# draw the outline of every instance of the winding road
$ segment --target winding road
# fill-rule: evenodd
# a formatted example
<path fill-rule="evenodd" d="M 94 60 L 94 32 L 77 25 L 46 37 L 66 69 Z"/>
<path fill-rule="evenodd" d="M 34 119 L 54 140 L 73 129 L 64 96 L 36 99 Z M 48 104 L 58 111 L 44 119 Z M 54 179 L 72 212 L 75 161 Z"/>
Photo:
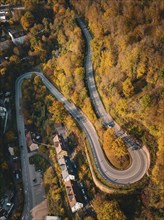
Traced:
<path fill-rule="evenodd" d="M 19 77 L 16 81 L 15 87 L 16 91 L 16 106 L 17 126 L 19 133 L 19 144 L 23 146 L 21 155 L 22 165 L 22 175 L 24 184 L 25 194 L 25 204 L 23 214 L 24 217 L 21 219 L 26 219 L 26 220 L 30 219 L 30 210 L 33 208 L 31 190 L 29 189 L 30 183 L 28 163 L 26 142 L 25 135 L 24 123 L 24 119 L 22 113 L 20 104 L 22 95 L 21 90 L 21 86 L 24 79 L 30 78 L 33 73 L 41 77 L 42 81 L 47 88 L 54 97 L 58 100 L 63 103 L 63 104 L 67 110 L 74 118 L 79 124 L 85 133 L 87 137 L 90 144 L 96 167 L 101 176 L 108 181 L 114 184 L 118 184 L 123 185 L 130 184 L 139 181 L 144 175 L 147 171 L 149 167 L 149 162 L 148 157 L 144 149 L 135 150 L 135 151 L 131 148 L 129 148 L 129 152 L 131 155 L 132 161 L 131 165 L 127 170 L 121 171 L 117 170 L 110 165 L 106 159 L 101 147 L 99 143 L 99 139 L 97 134 L 92 124 L 84 114 L 73 104 L 66 99 L 41 72 L 27 72 Z"/>
<path fill-rule="evenodd" d="M 42 81 L 47 88 L 54 97 L 58 100 L 63 103 L 68 112 L 74 117 L 86 134 L 89 141 L 91 145 L 91 148 L 97 169 L 100 173 L 102 177 L 111 182 L 117 184 L 128 184 L 136 182 L 142 178 L 147 171 L 149 166 L 148 158 L 146 153 L 143 149 L 135 150 L 131 149 L 133 148 L 128 148 L 131 155 L 132 161 L 131 166 L 127 170 L 121 171 L 117 170 L 110 165 L 107 161 L 100 145 L 98 136 L 92 124 L 88 119 L 74 104 L 67 100 L 41 72 L 29 72 L 22 75 L 17 79 L 16 84 L 16 102 L 17 120 L 18 130 L 22 130 L 22 134 L 20 138 L 20 145 L 25 143 L 24 129 L 24 125 L 23 116 L 21 115 L 21 111 L 19 111 L 20 107 L 21 89 L 21 85 L 24 79 L 30 78 L 33 73 L 41 77 Z M 24 143 L 21 142 L 24 141 Z"/>
<path fill-rule="evenodd" d="M 119 136 L 123 135 L 123 132 L 119 125 L 114 121 L 113 120 L 111 116 L 107 113 L 103 105 L 96 87 L 94 76 L 94 74 L 92 64 L 92 54 L 90 46 L 90 42 L 92 39 L 90 32 L 89 32 L 87 27 L 83 21 L 82 19 L 77 16 L 76 19 L 86 39 L 87 45 L 87 54 L 85 62 L 86 77 L 89 91 L 90 95 L 91 98 L 96 111 L 98 116 L 101 120 L 103 124 L 106 128 L 111 127 L 113 127 L 115 130 L 116 135 Z M 125 137 L 125 134 L 124 135 Z"/>
<path fill-rule="evenodd" d="M 105 126 L 107 126 L 113 123 L 113 121 L 111 117 L 107 114 L 105 109 L 102 103 L 98 93 L 97 90 L 95 83 L 93 70 L 92 63 L 92 55 L 90 46 L 90 42 L 92 39 L 92 38 L 86 26 L 82 20 L 78 17 L 77 16 L 77 21 L 82 31 L 83 32 L 86 39 L 87 45 L 87 53 L 85 62 L 86 76 L 88 87 L 90 95 L 91 98 L 94 106 L 96 110 L 97 114 L 102 121 Z"/>
<path fill-rule="evenodd" d="M 30 211 L 33 206 L 31 202 L 32 200 L 31 190 L 30 190 L 28 163 L 26 142 L 25 137 L 24 120 L 21 109 L 21 99 L 22 95 L 21 91 L 21 87 L 23 80 L 30 78 L 33 73 L 41 77 L 43 83 L 54 97 L 63 104 L 66 109 L 72 116 L 74 118 L 85 133 L 89 141 L 94 160 L 97 170 L 102 177 L 106 180 L 114 184 L 125 185 L 134 183 L 140 180 L 144 176 L 148 169 L 150 164 L 149 156 L 145 148 L 134 150 L 129 143 L 126 133 L 122 133 L 121 129 L 117 123 L 113 121 L 112 117 L 108 114 L 107 114 L 97 91 L 95 84 L 92 66 L 91 57 L 91 52 L 89 44 L 91 39 L 91 37 L 86 27 L 82 21 L 78 20 L 79 23 L 86 37 L 88 46 L 87 48 L 86 67 L 86 75 L 91 98 L 99 115 L 106 127 L 110 126 L 114 128 L 117 136 L 120 136 L 125 139 L 125 140 L 129 146 L 128 150 L 131 156 L 131 165 L 128 169 L 121 171 L 114 168 L 108 163 L 100 145 L 98 136 L 93 125 L 88 119 L 83 112 L 82 112 L 72 103 L 65 98 L 50 81 L 46 78 L 42 72 L 28 72 L 22 75 L 17 79 L 15 84 L 16 98 L 16 110 L 17 124 L 19 135 L 19 144 L 23 146 L 22 151 L 21 160 L 22 158 L 22 172 L 25 191 L 25 204 L 23 214 L 23 219 L 30 220 Z"/>

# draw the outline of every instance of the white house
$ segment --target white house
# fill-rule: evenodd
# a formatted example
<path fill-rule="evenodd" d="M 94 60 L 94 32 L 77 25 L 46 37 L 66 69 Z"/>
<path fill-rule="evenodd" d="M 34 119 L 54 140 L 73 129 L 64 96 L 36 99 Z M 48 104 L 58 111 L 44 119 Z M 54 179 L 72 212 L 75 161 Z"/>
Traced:
<path fill-rule="evenodd" d="M 0 20 L 2 21 L 6 20 L 6 14 L 8 14 L 4 11 L 0 11 Z"/>
<path fill-rule="evenodd" d="M 73 167 L 71 162 L 69 158 L 65 156 L 60 158 L 59 157 L 58 162 L 62 171 L 62 177 L 65 182 L 71 180 L 75 180 L 75 176 Z"/>
<path fill-rule="evenodd" d="M 9 147 L 8 150 L 11 156 L 14 156 L 14 151 L 13 147 Z"/>
<path fill-rule="evenodd" d="M 13 29 L 9 29 L 8 33 L 11 38 L 12 42 L 16 45 L 20 45 L 23 44 L 27 36 L 23 30 L 17 30 L 17 27 Z"/>
<path fill-rule="evenodd" d="M 61 220 L 61 218 L 57 216 L 47 216 L 46 215 L 45 220 Z"/>
<path fill-rule="evenodd" d="M 5 107 L 0 106 L 0 115 L 3 119 L 5 116 L 7 111 Z"/>

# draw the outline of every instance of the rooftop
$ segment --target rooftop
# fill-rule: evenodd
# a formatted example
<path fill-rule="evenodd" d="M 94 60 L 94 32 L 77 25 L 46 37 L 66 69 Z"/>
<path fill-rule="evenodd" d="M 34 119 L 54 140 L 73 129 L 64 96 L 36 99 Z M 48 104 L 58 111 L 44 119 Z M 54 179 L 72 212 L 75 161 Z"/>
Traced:
<path fill-rule="evenodd" d="M 8 150 L 11 156 L 14 156 L 14 148 L 13 147 L 9 147 Z"/>
<path fill-rule="evenodd" d="M 71 209 L 73 207 L 74 207 L 77 202 L 80 203 L 84 204 L 83 203 L 83 197 L 82 199 L 81 191 L 79 189 L 78 185 L 76 181 L 68 180 L 70 181 L 65 182 L 66 193 L 70 204 Z"/>
<path fill-rule="evenodd" d="M 60 135 L 55 135 L 55 138 L 54 136 L 53 140 L 56 150 L 57 154 L 60 154 L 60 152 L 65 151 L 67 151 L 65 143 L 63 137 Z"/>
<path fill-rule="evenodd" d="M 11 29 L 7 31 L 15 38 L 18 38 L 26 35 L 26 34 L 23 30 L 19 29 L 21 30 Z"/>
<path fill-rule="evenodd" d="M 47 216 L 46 215 L 45 220 L 61 220 L 61 218 L 57 216 Z"/>
<path fill-rule="evenodd" d="M 31 134 L 30 131 L 26 134 L 26 140 L 28 147 L 32 144 Z"/>
<path fill-rule="evenodd" d="M 74 176 L 74 171 L 73 166 L 69 158 L 70 157 L 63 156 L 65 157 L 63 157 L 58 160 L 58 162 L 62 171 L 62 176 L 64 180 L 70 175 Z"/>
<path fill-rule="evenodd" d="M 27 132 L 26 137 L 27 146 L 29 147 L 30 151 L 33 151 L 38 149 L 38 144 L 34 143 L 33 142 L 31 136 L 31 132 L 29 132 L 31 131 Z"/>
<path fill-rule="evenodd" d="M 38 145 L 39 144 L 33 143 L 29 146 L 30 151 L 33 151 L 38 149 L 39 148 Z"/>

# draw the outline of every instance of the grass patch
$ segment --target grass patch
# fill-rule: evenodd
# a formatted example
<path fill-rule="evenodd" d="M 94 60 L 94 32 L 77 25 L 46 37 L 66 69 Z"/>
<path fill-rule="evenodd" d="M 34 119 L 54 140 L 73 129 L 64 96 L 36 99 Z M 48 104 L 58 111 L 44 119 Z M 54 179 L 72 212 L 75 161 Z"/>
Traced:
<path fill-rule="evenodd" d="M 30 164 L 34 164 L 37 171 L 38 170 L 42 170 L 44 173 L 50 166 L 50 165 L 48 161 L 44 158 L 39 155 L 33 155 L 35 156 L 31 156 L 29 159 Z"/>

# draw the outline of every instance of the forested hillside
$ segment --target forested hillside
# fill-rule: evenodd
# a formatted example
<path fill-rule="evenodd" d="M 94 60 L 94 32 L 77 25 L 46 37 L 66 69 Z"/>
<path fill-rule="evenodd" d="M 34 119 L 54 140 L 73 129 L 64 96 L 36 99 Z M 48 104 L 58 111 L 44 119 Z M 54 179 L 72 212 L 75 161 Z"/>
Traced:
<path fill-rule="evenodd" d="M 100 0 L 95 1 L 87 0 L 79 0 L 81 1 L 70 0 L 71 3 L 79 14 L 83 16 L 86 20 L 93 37 L 91 44 L 93 53 L 92 59 L 95 72 L 95 77 L 98 89 L 106 108 L 118 122 L 122 124 L 124 128 L 142 140 L 144 144 L 148 145 L 151 153 L 153 167 L 151 182 L 146 191 L 145 200 L 149 207 L 154 208 L 162 208 L 162 190 L 163 176 L 161 172 L 163 165 L 163 131 L 162 127 L 163 121 L 163 93 L 164 67 L 162 62 L 164 37 L 163 32 L 163 24 L 164 6 L 163 1 L 136 1 L 138 0 L 128 1 Z M 155 187 L 156 190 L 150 190 Z"/>
<path fill-rule="evenodd" d="M 69 9 L 64 1 L 59 2 L 61 3 L 56 2 L 53 7 L 54 16 L 55 16 L 53 24 L 49 27 L 49 31 L 50 35 L 55 37 L 56 41 L 56 47 L 52 52 L 52 58 L 45 64 L 43 64 L 43 70 L 52 82 L 55 83 L 62 92 L 66 98 L 70 99 L 85 112 L 92 122 L 96 118 L 92 109 L 90 100 L 87 94 L 87 90 L 84 83 L 84 76 L 85 78 L 84 71 L 83 63 L 84 55 L 84 43 L 80 29 L 77 25 L 75 19 L 75 15 L 74 11 Z"/>
<path fill-rule="evenodd" d="M 7 57 L 0 67 L 0 90 L 5 91 L 14 89 L 14 82 L 18 75 L 40 64 L 44 73 L 52 83 L 56 85 L 66 98 L 71 100 L 84 112 L 94 125 L 105 148 L 104 143 L 111 145 L 111 128 L 105 131 L 93 110 L 85 81 L 84 59 L 85 55 L 85 40 L 76 22 L 75 16 L 77 12 L 86 22 L 93 38 L 91 42 L 93 66 L 97 88 L 106 109 L 128 134 L 132 134 L 148 147 L 151 155 L 151 167 L 148 174 L 149 178 L 147 185 L 143 187 L 142 191 L 138 191 L 131 195 L 108 197 L 105 193 L 101 196 L 96 194 L 93 200 L 93 206 L 97 214 L 98 219 L 108 219 L 108 217 L 120 219 L 162 219 L 163 200 L 164 196 L 163 183 L 164 177 L 163 172 L 164 136 L 162 126 L 164 122 L 163 99 L 164 67 L 162 62 L 164 37 L 163 28 L 164 4 L 162 0 L 79 0 L 49 0 L 45 1 L 33 0 L 1 0 L 1 4 L 8 4 L 21 5 L 25 7 L 21 12 L 16 10 L 12 18 L 7 22 L 11 25 L 20 23 L 27 35 L 25 43 L 21 46 L 13 45 L 5 51 L 0 51 L 0 56 Z M 53 100 L 38 77 L 34 76 L 29 80 L 23 83 L 23 110 L 25 117 L 25 122 L 27 126 L 36 128 L 46 136 L 45 141 L 51 138 L 51 127 L 54 122 L 64 122 L 68 130 L 76 135 L 79 142 L 82 142 L 81 135 L 72 118 L 67 113 L 59 102 Z M 81 178 L 83 180 L 83 174 L 90 169 L 85 167 L 79 153 L 77 159 L 81 160 L 79 167 Z M 123 143 L 117 146 L 122 148 L 121 156 L 128 156 Z M 92 182 L 87 180 L 87 188 L 93 192 Z M 5 160 L 1 167 L 5 171 L 6 167 Z M 107 156 L 111 157 L 111 150 Z"/>

